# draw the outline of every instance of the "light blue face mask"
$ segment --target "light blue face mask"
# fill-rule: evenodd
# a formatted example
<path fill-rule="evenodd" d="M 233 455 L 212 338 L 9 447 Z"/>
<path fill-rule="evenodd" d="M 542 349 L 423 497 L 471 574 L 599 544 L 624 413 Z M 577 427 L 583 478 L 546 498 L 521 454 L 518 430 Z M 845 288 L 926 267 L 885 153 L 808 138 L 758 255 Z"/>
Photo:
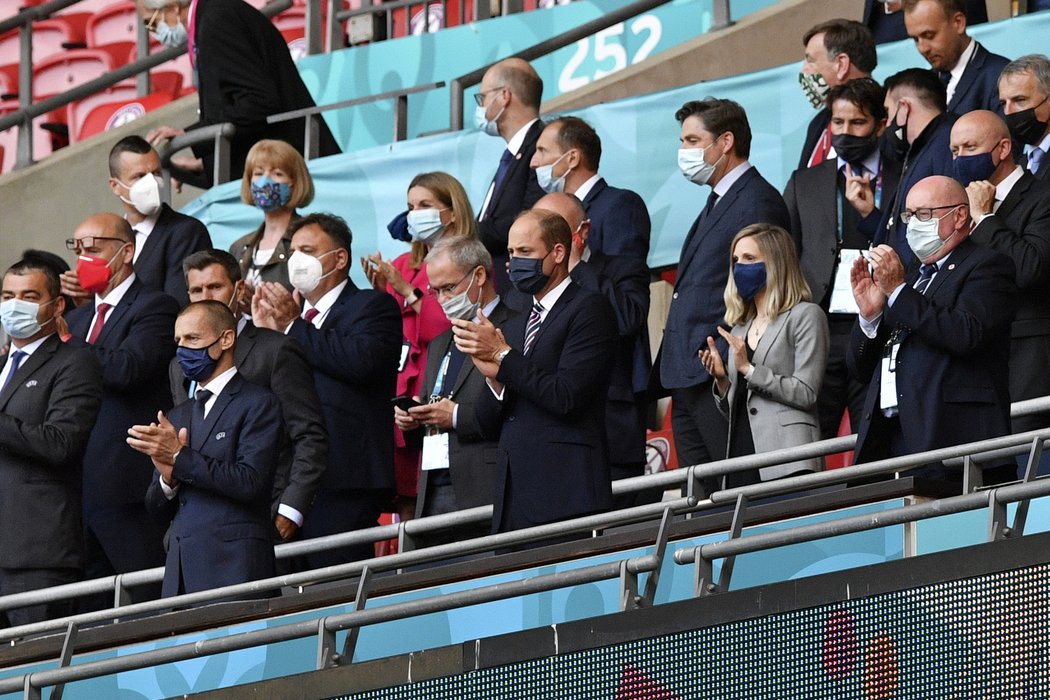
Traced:
<path fill-rule="evenodd" d="M 0 322 L 9 336 L 18 339 L 28 338 L 39 332 L 43 326 L 53 321 L 54 317 L 40 325 L 37 319 L 40 306 L 50 304 L 57 300 L 56 298 L 42 304 L 15 298 L 9 299 L 0 304 Z"/>
<path fill-rule="evenodd" d="M 440 213 L 446 209 L 425 208 L 409 211 L 407 215 L 407 225 L 409 233 L 413 240 L 422 242 L 428 245 L 432 243 L 440 236 L 444 229 L 444 225 L 441 220 Z"/>
<path fill-rule="evenodd" d="M 547 193 L 556 193 L 564 191 L 566 178 L 573 168 L 568 168 L 564 174 L 557 178 L 553 178 L 553 169 L 555 165 L 568 155 L 572 151 L 568 151 L 563 154 L 551 164 L 537 167 L 536 172 L 537 181 L 542 190 Z"/>
<path fill-rule="evenodd" d="M 488 120 L 486 114 L 486 108 L 483 104 L 476 107 L 475 116 L 475 125 L 485 134 L 491 136 L 499 136 L 498 124 L 498 120 L 502 115 L 505 110 L 504 106 L 493 120 Z"/>
<path fill-rule="evenodd" d="M 188 43 L 188 32 L 186 28 L 183 24 L 180 16 L 175 27 L 171 27 L 162 18 L 158 23 L 154 31 L 155 36 L 160 43 L 167 47 L 178 47 Z"/>

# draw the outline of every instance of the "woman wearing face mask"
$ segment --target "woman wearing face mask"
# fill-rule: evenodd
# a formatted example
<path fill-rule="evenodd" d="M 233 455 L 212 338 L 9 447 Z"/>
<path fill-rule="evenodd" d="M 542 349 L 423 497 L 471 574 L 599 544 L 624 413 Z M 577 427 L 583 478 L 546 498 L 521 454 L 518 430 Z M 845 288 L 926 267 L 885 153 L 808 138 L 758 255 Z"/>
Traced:
<path fill-rule="evenodd" d="M 298 217 L 297 208 L 309 205 L 314 198 L 314 186 L 306 164 L 301 155 L 288 143 L 278 140 L 263 140 L 256 143 L 248 152 L 241 190 L 241 201 L 263 210 L 265 220 L 255 231 L 236 240 L 230 247 L 230 253 L 239 260 L 247 294 L 243 295 L 242 302 L 250 308 L 251 293 L 259 281 L 278 282 L 291 291 L 286 262 L 290 254 L 291 238 L 286 234 L 290 223 Z"/>
<path fill-rule="evenodd" d="M 810 302 L 811 293 L 801 271 L 793 239 L 782 228 L 767 224 L 755 224 L 742 229 L 733 239 L 730 274 L 724 294 L 727 322 L 733 326 L 730 332 L 719 327 L 719 333 L 728 345 L 728 367 L 723 361 L 714 338 L 707 337 L 707 346 L 699 352 L 700 360 L 714 379 L 713 396 L 729 423 L 728 458 L 806 444 L 820 439 L 817 400 L 830 346 L 826 316 L 818 305 Z M 822 459 L 813 459 L 727 475 L 724 484 L 728 488 L 789 476 L 798 472 L 822 470 Z"/>
<path fill-rule="evenodd" d="M 477 236 L 474 213 L 463 188 L 458 180 L 444 172 L 418 174 L 409 185 L 407 196 L 407 227 L 412 240 L 411 250 L 389 262 L 378 253 L 360 259 L 365 273 L 375 289 L 388 292 L 397 300 L 402 310 L 404 343 L 397 387 L 397 396 L 418 396 L 426 364 L 426 350 L 432 339 L 449 328 L 450 324 L 437 299 L 427 292 L 429 285 L 424 260 L 431 247 L 445 236 Z M 420 445 L 407 445 L 401 430 L 396 430 L 395 469 L 398 494 L 398 510 L 403 520 L 414 516 L 421 450 Z"/>

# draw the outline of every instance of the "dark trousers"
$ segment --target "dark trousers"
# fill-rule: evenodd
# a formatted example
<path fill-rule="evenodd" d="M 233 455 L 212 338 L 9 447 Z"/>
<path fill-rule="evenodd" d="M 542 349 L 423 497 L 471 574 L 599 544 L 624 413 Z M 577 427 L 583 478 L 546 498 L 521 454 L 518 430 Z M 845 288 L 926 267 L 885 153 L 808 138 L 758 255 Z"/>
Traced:
<path fill-rule="evenodd" d="M 712 392 L 712 382 L 708 381 L 695 386 L 672 390 L 672 426 L 679 465 L 684 467 L 726 459 L 729 421 L 718 411 Z M 705 479 L 704 489 L 709 494 L 718 489 L 721 479 Z"/>
<path fill-rule="evenodd" d="M 317 497 L 306 518 L 302 529 L 303 537 L 307 539 L 375 527 L 384 507 L 389 507 L 391 500 L 390 493 L 370 490 L 322 490 L 318 492 Z M 311 569 L 333 566 L 373 558 L 375 554 L 374 544 L 370 542 L 306 555 L 306 566 Z"/>
<path fill-rule="evenodd" d="M 0 568 L 0 596 L 16 594 L 75 582 L 80 579 L 80 570 L 66 568 L 46 569 L 16 569 Z M 67 616 L 73 613 L 74 599 L 53 602 L 20 608 L 0 611 L 0 628 L 15 627 Z"/>
<path fill-rule="evenodd" d="M 165 564 L 164 535 L 166 527 L 150 516 L 141 502 L 95 511 L 85 518 L 84 540 L 85 544 L 85 561 L 84 578 L 88 580 L 162 566 Z M 112 594 L 98 594 L 81 598 L 78 604 L 78 612 L 86 612 L 111 608 L 113 604 Z M 161 592 L 160 582 L 127 589 L 129 596 L 134 603 L 158 599 Z"/>
<path fill-rule="evenodd" d="M 838 319 L 833 316 L 829 321 L 830 339 L 828 359 L 821 390 L 818 399 L 818 412 L 822 439 L 836 438 L 844 409 L 849 409 L 852 432 L 857 431 L 863 416 L 865 400 L 869 381 L 862 382 L 850 376 L 846 364 L 846 357 L 849 350 L 850 334 L 856 318 Z"/>

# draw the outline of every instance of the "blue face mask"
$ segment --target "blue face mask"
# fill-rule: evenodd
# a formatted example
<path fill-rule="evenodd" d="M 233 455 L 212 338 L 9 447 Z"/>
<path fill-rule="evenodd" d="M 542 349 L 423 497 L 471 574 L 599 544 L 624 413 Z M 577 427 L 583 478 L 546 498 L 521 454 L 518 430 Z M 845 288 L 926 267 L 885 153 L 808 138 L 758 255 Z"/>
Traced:
<path fill-rule="evenodd" d="M 250 189 L 252 198 L 256 206 L 266 212 L 276 211 L 285 208 L 290 200 L 291 192 L 291 187 L 289 183 L 277 182 L 266 176 L 251 180 Z"/>
<path fill-rule="evenodd" d="M 407 215 L 407 228 L 412 240 L 422 242 L 428 245 L 432 244 L 442 233 L 444 229 L 440 214 L 444 209 L 427 208 L 429 209 L 417 209 L 409 211 Z"/>
<path fill-rule="evenodd" d="M 188 43 L 188 33 L 179 16 L 175 27 L 171 27 L 162 18 L 158 23 L 154 32 L 157 39 L 161 44 L 167 47 L 178 47 Z"/>
<path fill-rule="evenodd" d="M 491 136 L 499 136 L 498 120 L 503 114 L 505 107 L 501 109 L 494 119 L 490 120 L 486 117 L 487 109 L 483 104 L 476 107 L 475 116 L 475 125 L 485 134 Z"/>
<path fill-rule="evenodd" d="M 745 302 L 749 302 L 766 286 L 767 278 L 765 262 L 756 262 L 748 264 L 736 263 L 733 268 L 733 278 L 739 295 Z"/>
<path fill-rule="evenodd" d="M 953 177 L 965 187 L 974 182 L 988 180 L 996 170 L 999 164 L 994 162 L 991 152 L 971 155 L 959 156 L 952 161 Z"/>
<path fill-rule="evenodd" d="M 40 306 L 53 303 L 58 297 L 42 304 L 15 298 L 10 299 L 0 303 L 0 322 L 7 334 L 13 338 L 20 339 L 28 338 L 41 331 L 43 326 L 53 321 L 54 317 L 40 325 L 37 319 Z"/>
<path fill-rule="evenodd" d="M 185 376 L 192 381 L 202 382 L 210 378 L 218 363 L 217 359 L 211 357 L 209 351 L 211 347 L 218 343 L 222 336 L 220 335 L 217 339 L 207 346 L 200 348 L 191 348 L 183 346 L 178 346 L 176 352 L 176 359 Z"/>
<path fill-rule="evenodd" d="M 408 242 L 412 242 L 412 237 L 408 230 L 407 221 L 407 217 L 408 211 L 399 214 L 387 224 L 387 229 L 393 239 Z"/>
<path fill-rule="evenodd" d="M 509 263 L 509 278 L 513 286 L 520 292 L 531 296 L 542 290 L 548 283 L 551 276 L 543 272 L 543 263 L 553 250 L 542 258 L 511 257 Z"/>
<path fill-rule="evenodd" d="M 553 177 L 553 172 L 554 166 L 564 158 L 569 153 L 568 151 L 551 164 L 537 167 L 536 170 L 537 181 L 540 187 L 547 193 L 556 193 L 564 191 L 566 178 L 572 168 L 567 169 L 564 174 L 556 178 Z"/>

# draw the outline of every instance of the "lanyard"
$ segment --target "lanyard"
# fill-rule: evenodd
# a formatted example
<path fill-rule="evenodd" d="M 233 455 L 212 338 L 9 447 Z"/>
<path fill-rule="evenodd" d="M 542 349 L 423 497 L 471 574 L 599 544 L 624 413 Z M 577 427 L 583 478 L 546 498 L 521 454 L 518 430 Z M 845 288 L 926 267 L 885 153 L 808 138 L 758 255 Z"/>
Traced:
<path fill-rule="evenodd" d="M 440 399 L 442 394 L 442 390 L 445 380 L 445 376 L 448 370 L 452 352 L 450 350 L 445 355 L 440 366 L 435 382 L 430 399 L 432 403 Z"/>

